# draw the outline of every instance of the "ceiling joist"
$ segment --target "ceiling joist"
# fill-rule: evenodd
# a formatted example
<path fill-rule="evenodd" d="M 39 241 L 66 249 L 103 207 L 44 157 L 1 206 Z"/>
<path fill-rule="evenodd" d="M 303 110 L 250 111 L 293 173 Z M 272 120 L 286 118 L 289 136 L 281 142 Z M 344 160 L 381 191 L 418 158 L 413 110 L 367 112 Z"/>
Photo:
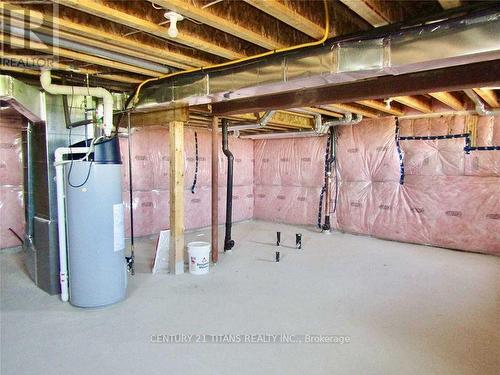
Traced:
<path fill-rule="evenodd" d="M 315 39 L 321 39 L 325 33 L 324 28 L 280 1 L 276 0 L 243 0 L 247 3 L 262 11 L 287 24 L 311 37 Z"/>
<path fill-rule="evenodd" d="M 424 113 L 433 113 L 432 108 L 430 104 L 420 98 L 408 96 L 395 96 L 397 97 L 392 97 L 393 100 Z"/>
<path fill-rule="evenodd" d="M 63 63 L 55 61 L 51 61 L 51 69 L 58 70 L 69 71 L 81 74 L 87 74 L 93 76 L 97 76 L 100 78 L 111 80 L 118 82 L 137 84 L 142 80 L 130 77 L 114 74 L 101 73 L 97 70 L 88 68 L 82 68 L 73 66 Z M 27 62 L 40 57 L 39 55 L 24 55 L 6 54 L 0 51 L 0 57 L 3 59 L 7 59 L 14 62 L 17 62 L 20 67 Z M 41 71 L 33 70 L 33 72 L 38 72 L 37 75 Z M 1 67 L 5 70 L 5 65 Z"/>
<path fill-rule="evenodd" d="M 485 88 L 476 88 L 472 90 L 474 90 L 490 107 L 496 108 L 500 107 L 496 93 L 493 90 Z"/>
<path fill-rule="evenodd" d="M 370 24 L 375 27 L 383 26 L 389 24 L 389 19 L 378 11 L 374 6 L 367 1 L 363 0 L 340 0 L 341 2 L 365 20 Z"/>
<path fill-rule="evenodd" d="M 404 112 L 390 104 L 391 103 L 387 104 L 385 102 L 381 102 L 376 100 L 364 100 L 360 101 L 357 101 L 356 103 L 376 110 L 381 112 L 386 113 L 397 116 L 403 116 Z"/>
<path fill-rule="evenodd" d="M 199 67 L 210 64 L 208 61 L 192 57 L 169 50 L 166 46 L 162 48 L 155 47 L 111 32 L 106 32 L 81 22 L 78 23 L 52 15 L 46 15 L 40 12 L 25 8 L 19 5 L 14 6 L 7 3 L 0 3 L 0 12 L 6 16 L 5 19 L 16 19 L 24 22 L 27 14 L 29 15 L 29 21 L 34 24 L 39 26 L 43 25 L 49 27 L 53 30 L 57 30 L 61 33 L 61 37 L 70 37 L 74 35 L 88 39 L 86 43 L 93 43 L 94 40 L 108 46 L 108 50 L 113 50 L 119 52 L 116 47 L 130 51 L 130 56 L 142 55 L 142 58 L 183 69 L 191 67 Z"/>
<path fill-rule="evenodd" d="M 239 52 L 232 50 L 208 40 L 204 40 L 198 36 L 179 30 L 178 36 L 174 38 L 169 36 L 166 27 L 157 24 L 144 18 L 140 18 L 120 10 L 111 8 L 98 1 L 90 0 L 54 0 L 56 3 L 96 16 L 106 19 L 119 24 L 125 25 L 131 28 L 145 32 L 167 40 L 171 40 L 191 47 L 197 49 L 232 60 L 244 57 L 245 55 Z"/>
<path fill-rule="evenodd" d="M 438 1 L 442 8 L 446 10 L 458 7 L 460 7 L 462 4 L 461 0 L 438 0 Z"/>
<path fill-rule="evenodd" d="M 457 111 L 461 111 L 465 109 L 465 107 L 463 103 L 456 97 L 452 94 L 448 92 L 435 92 L 433 93 L 429 93 L 430 96 L 446 105 L 451 108 Z"/>
<path fill-rule="evenodd" d="M 157 77 L 162 75 L 162 73 L 110 60 L 86 54 L 76 52 L 54 46 L 50 48 L 50 53 L 58 56 L 103 66 L 110 68 L 153 77 Z M 39 51 L 43 53 L 47 53 L 47 45 L 38 42 L 27 40 L 10 35 L 0 34 L 0 43 L 9 45 L 16 48 L 28 48 L 35 51 Z"/>
<path fill-rule="evenodd" d="M 322 107 L 326 108 L 335 111 L 335 110 L 343 112 L 349 112 L 361 115 L 368 118 L 379 118 L 378 114 L 350 104 L 344 104 L 337 103 L 333 104 L 329 104 Z"/>
<path fill-rule="evenodd" d="M 153 0 L 156 4 L 171 10 L 195 20 L 257 45 L 269 50 L 282 48 L 287 46 L 276 40 L 276 35 L 263 34 L 261 30 L 262 28 L 260 24 L 254 24 L 251 30 L 247 25 L 243 26 L 240 20 L 227 14 L 223 17 L 214 12 L 212 8 L 203 8 L 196 6 L 191 3 L 184 0 Z M 253 18 L 252 15 L 246 14 L 244 18 L 247 22 Z M 254 21 L 260 22 L 254 18 Z"/>

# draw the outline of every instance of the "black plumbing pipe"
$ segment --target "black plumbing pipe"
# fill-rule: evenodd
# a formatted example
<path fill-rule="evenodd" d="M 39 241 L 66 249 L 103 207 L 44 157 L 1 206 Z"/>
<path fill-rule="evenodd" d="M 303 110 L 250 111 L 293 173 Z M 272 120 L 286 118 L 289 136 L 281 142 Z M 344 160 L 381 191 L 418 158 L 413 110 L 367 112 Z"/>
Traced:
<path fill-rule="evenodd" d="M 330 190 L 330 186 L 332 179 L 332 167 L 333 161 L 334 131 L 334 127 L 330 127 L 329 130 L 328 141 L 329 143 L 327 149 L 328 149 L 325 172 L 325 219 L 321 229 L 324 231 L 330 231 L 331 227 L 330 218 L 330 207 L 331 203 Z"/>
<path fill-rule="evenodd" d="M 224 154 L 227 158 L 228 163 L 227 176 L 226 204 L 226 214 L 225 231 L 224 248 L 224 252 L 232 249 L 235 243 L 231 238 L 232 218 L 232 212 L 233 178 L 233 165 L 234 159 L 233 154 L 229 151 L 228 144 L 228 129 L 229 121 L 226 119 L 222 119 L 222 149 Z"/>

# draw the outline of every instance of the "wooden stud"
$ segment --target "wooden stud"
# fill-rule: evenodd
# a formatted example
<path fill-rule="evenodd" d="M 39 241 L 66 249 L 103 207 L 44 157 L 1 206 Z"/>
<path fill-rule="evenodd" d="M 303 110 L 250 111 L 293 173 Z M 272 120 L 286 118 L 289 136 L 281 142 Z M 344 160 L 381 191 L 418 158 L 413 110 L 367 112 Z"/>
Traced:
<path fill-rule="evenodd" d="M 424 113 L 431 113 L 433 112 L 431 107 L 430 104 L 418 98 L 409 96 L 395 96 L 397 97 L 392 97 L 393 100 Z"/>
<path fill-rule="evenodd" d="M 378 118 L 379 116 L 378 114 L 349 104 L 330 104 L 328 105 L 322 106 L 329 109 L 336 110 L 346 112 L 350 112 L 358 114 L 368 118 Z"/>
<path fill-rule="evenodd" d="M 398 109 L 391 105 L 392 106 L 388 106 L 383 102 L 382 102 L 375 100 L 362 100 L 355 103 L 357 103 L 364 106 L 369 107 L 378 111 L 383 112 L 397 116 L 403 116 L 404 114 L 403 110 Z"/>
<path fill-rule="evenodd" d="M 92 0 L 54 0 L 55 2 L 95 16 L 103 18 L 119 24 L 125 25 L 134 29 L 143 31 L 150 34 L 157 36 L 164 39 L 170 40 L 216 55 L 229 59 L 237 59 L 245 56 L 241 53 L 199 38 L 191 34 L 188 34 L 179 30 L 177 37 L 173 38 L 168 35 L 167 28 L 145 19 L 134 16 L 122 11 L 108 7 L 102 3 Z"/>
<path fill-rule="evenodd" d="M 281 2 L 276 0 L 244 0 L 244 1 L 262 11 L 287 24 L 315 39 L 321 39 L 325 32 L 322 26 L 320 26 Z"/>
<path fill-rule="evenodd" d="M 474 90 L 490 107 L 495 108 L 496 108 L 500 107 L 496 93 L 493 90 L 485 88 L 476 88 L 472 90 Z"/>
<path fill-rule="evenodd" d="M 477 146 L 477 127 L 479 116 L 475 115 L 466 115 L 465 118 L 465 125 L 466 129 L 464 130 L 470 134 L 471 146 L 473 147 Z"/>
<path fill-rule="evenodd" d="M 460 111 L 464 110 L 465 108 L 464 104 L 456 97 L 450 93 L 448 92 L 435 92 L 433 93 L 429 93 L 430 96 L 441 102 L 451 108 L 455 110 Z"/>
<path fill-rule="evenodd" d="M 170 226 L 171 234 L 169 258 L 169 263 L 170 273 L 175 275 L 184 273 L 184 122 L 180 121 L 172 121 L 168 123 L 169 125 L 169 134 L 170 144 L 169 148 L 170 154 Z"/>
<path fill-rule="evenodd" d="M 211 136 L 211 210 L 211 257 L 214 264 L 218 263 L 218 191 L 218 163 L 219 165 L 218 157 L 219 143 L 218 130 L 218 117 L 212 117 Z"/>

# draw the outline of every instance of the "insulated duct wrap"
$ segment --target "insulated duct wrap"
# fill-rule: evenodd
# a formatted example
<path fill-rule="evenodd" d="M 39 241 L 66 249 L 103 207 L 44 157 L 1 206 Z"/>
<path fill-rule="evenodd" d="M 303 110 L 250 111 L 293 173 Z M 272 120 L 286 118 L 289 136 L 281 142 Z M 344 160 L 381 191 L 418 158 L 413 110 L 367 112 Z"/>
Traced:
<path fill-rule="evenodd" d="M 205 104 L 315 87 L 344 83 L 381 76 L 403 74 L 491 60 L 500 59 L 500 14 L 495 7 L 486 12 L 455 20 L 431 23 L 427 25 L 404 29 L 386 34 L 332 39 L 322 46 L 304 50 L 282 53 L 224 68 L 190 73 L 147 83 L 140 92 L 136 106 L 138 110 L 150 110 L 169 105 L 172 101 L 179 101 L 191 105 Z"/>

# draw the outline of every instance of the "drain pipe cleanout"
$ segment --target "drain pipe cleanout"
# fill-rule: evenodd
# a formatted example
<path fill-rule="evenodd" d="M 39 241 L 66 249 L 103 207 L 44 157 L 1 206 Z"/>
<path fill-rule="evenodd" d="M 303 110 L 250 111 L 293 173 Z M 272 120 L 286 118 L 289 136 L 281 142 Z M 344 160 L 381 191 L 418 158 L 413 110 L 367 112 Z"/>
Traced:
<path fill-rule="evenodd" d="M 500 109 L 493 110 L 489 109 L 486 109 L 486 107 L 478 95 L 471 89 L 467 89 L 463 91 L 473 102 L 475 105 L 475 109 L 478 114 L 484 116 L 495 116 L 500 115 Z"/>
<path fill-rule="evenodd" d="M 233 166 L 234 158 L 231 152 L 228 147 L 228 137 L 229 119 L 222 119 L 222 147 L 224 155 L 227 157 L 228 166 L 227 167 L 227 179 L 226 202 L 226 213 L 225 232 L 224 247 L 224 251 L 230 251 L 233 247 L 235 243 L 231 238 L 232 218 L 232 206 L 233 184 Z"/>
<path fill-rule="evenodd" d="M 110 92 L 104 88 L 96 87 L 68 86 L 51 84 L 51 74 L 50 70 L 43 70 L 41 73 L 40 80 L 42 88 L 47 92 L 54 95 L 78 95 L 98 97 L 103 99 L 104 114 L 103 123 L 103 129 L 106 136 L 110 137 L 113 127 L 113 98 Z"/>

